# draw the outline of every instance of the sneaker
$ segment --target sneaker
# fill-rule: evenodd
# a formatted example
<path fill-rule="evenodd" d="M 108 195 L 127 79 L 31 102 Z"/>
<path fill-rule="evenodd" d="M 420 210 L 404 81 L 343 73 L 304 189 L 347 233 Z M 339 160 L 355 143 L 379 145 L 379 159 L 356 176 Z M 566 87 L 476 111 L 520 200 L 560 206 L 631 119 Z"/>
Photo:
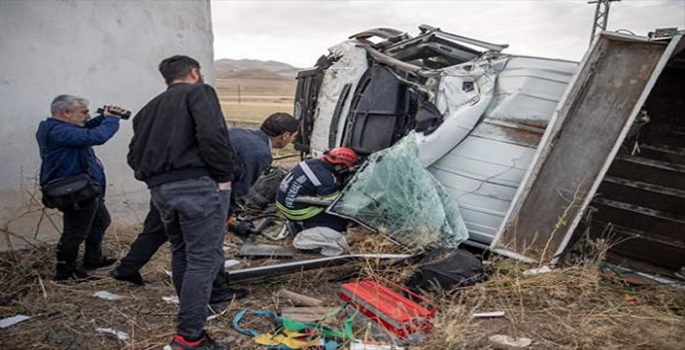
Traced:
<path fill-rule="evenodd" d="M 185 339 L 181 336 L 177 334 L 173 336 L 171 343 L 165 346 L 163 350 L 229 350 L 229 348 L 225 346 L 219 344 L 214 341 L 208 334 L 204 333 L 202 338 L 200 340 L 192 342 Z"/>
<path fill-rule="evenodd" d="M 101 268 L 110 266 L 117 262 L 117 258 L 107 257 L 102 257 L 102 258 L 99 262 L 95 263 L 91 263 L 85 262 L 83 264 L 83 269 L 87 271 L 94 270 Z"/>
<path fill-rule="evenodd" d="M 138 271 L 132 274 L 124 274 L 120 272 L 115 268 L 114 270 L 110 271 L 109 275 L 113 278 L 120 281 L 128 282 L 141 286 L 145 285 L 145 282 L 142 277 Z"/>

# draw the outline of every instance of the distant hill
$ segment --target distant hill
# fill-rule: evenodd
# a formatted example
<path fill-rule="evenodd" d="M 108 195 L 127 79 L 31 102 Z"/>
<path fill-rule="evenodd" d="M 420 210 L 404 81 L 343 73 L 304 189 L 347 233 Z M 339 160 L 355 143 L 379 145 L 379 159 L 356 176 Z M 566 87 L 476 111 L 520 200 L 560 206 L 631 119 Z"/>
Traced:
<path fill-rule="evenodd" d="M 297 73 L 300 69 L 285 63 L 276 61 L 264 61 L 249 59 L 242 59 L 238 60 L 230 59 L 221 59 L 214 62 L 214 67 L 218 78 L 241 78 L 264 79 L 291 79 L 296 77 Z"/>

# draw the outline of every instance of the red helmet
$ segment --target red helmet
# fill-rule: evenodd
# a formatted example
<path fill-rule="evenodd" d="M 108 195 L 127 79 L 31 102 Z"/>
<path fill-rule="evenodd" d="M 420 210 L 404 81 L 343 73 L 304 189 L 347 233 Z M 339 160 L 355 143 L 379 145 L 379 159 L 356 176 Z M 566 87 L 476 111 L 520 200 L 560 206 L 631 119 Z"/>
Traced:
<path fill-rule="evenodd" d="M 325 154 L 322 158 L 329 162 L 331 164 L 342 164 L 348 167 L 353 167 L 357 159 L 357 155 L 355 151 L 350 148 L 346 147 L 338 147 L 332 149 L 325 153 Z"/>

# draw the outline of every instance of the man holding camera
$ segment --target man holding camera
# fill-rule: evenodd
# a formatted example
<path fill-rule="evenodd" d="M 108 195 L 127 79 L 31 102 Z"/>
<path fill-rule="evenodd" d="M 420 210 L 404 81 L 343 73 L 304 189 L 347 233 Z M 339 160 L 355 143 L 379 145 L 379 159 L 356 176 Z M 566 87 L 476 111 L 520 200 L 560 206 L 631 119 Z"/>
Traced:
<path fill-rule="evenodd" d="M 40 184 L 44 192 L 43 201 L 50 207 L 55 207 L 63 212 L 63 231 L 57 247 L 57 261 L 55 281 L 63 281 L 71 279 L 86 279 L 89 275 L 84 271 L 112 265 L 116 259 L 103 256 L 101 247 L 104 234 L 111 221 L 109 213 L 104 203 L 106 180 L 103 166 L 91 147 L 104 144 L 119 130 L 120 115 L 125 111 L 117 107 L 105 107 L 101 115 L 91 120 L 86 99 L 70 95 L 59 95 L 51 103 L 51 117 L 40 123 L 36 135 L 41 157 Z M 61 181 L 66 181 L 79 176 L 87 180 L 87 188 L 82 197 L 60 198 L 50 196 L 46 189 Z M 85 251 L 82 269 L 76 266 L 77 257 L 80 244 L 85 241 Z M 52 206 L 48 203 L 60 203 Z"/>
<path fill-rule="evenodd" d="M 230 201 L 231 182 L 234 178 L 234 155 L 229 143 L 227 127 L 214 88 L 204 84 L 198 61 L 186 56 L 173 56 L 162 61 L 158 68 L 168 86 L 167 90 L 151 100 L 136 116 L 133 121 L 134 135 L 129 146 L 128 161 L 137 179 L 146 182 L 151 192 L 152 200 L 159 213 L 172 246 L 172 272 L 174 284 L 180 303 L 177 321 L 177 331 L 167 349 L 226 349 L 213 341 L 204 331 L 206 312 L 213 281 L 223 264 L 223 242 L 225 235 L 225 224 Z"/>

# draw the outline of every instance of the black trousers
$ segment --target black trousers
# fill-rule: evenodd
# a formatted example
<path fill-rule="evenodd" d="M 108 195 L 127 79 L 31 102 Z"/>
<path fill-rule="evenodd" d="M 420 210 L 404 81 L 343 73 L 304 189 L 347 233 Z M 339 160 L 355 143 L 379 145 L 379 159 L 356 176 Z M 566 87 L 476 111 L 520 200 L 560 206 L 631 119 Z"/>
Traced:
<path fill-rule="evenodd" d="M 126 256 L 121 259 L 117 268 L 117 272 L 124 275 L 130 275 L 138 272 L 143 266 L 149 262 L 152 257 L 163 244 L 169 240 L 164 229 L 159 210 L 154 205 L 151 200 L 149 211 L 144 222 L 144 226 L 142 231 L 131 244 L 130 249 Z M 222 267 L 214 280 L 210 299 L 210 303 L 224 301 L 229 290 L 229 284 L 228 275 Z"/>
<path fill-rule="evenodd" d="M 75 268 L 77 258 L 80 245 L 85 241 L 84 264 L 91 264 L 96 265 L 102 261 L 102 241 L 106 230 L 111 223 L 111 217 L 104 203 L 104 197 L 99 197 L 92 201 L 83 203 L 79 203 L 79 209 L 63 210 L 63 231 L 57 247 L 57 256 L 58 264 L 63 264 L 67 268 Z"/>

